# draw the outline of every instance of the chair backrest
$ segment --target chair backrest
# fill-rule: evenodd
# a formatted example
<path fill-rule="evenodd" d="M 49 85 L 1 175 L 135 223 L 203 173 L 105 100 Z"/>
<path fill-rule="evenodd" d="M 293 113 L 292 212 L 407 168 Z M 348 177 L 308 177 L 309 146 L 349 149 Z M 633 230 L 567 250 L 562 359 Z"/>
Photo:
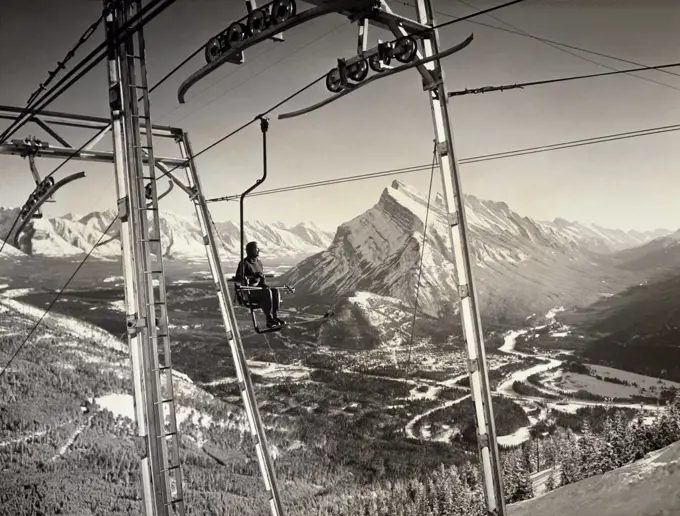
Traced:
<path fill-rule="evenodd" d="M 239 304 L 239 305 L 244 306 L 244 302 L 242 292 L 241 293 L 240 286 L 236 283 L 234 283 L 234 291 L 236 299 Z"/>
<path fill-rule="evenodd" d="M 242 284 L 233 276 L 230 281 L 234 283 L 234 291 L 237 302 L 242 306 L 249 309 L 256 309 L 260 308 L 259 302 L 247 300 L 246 302 L 246 297 L 250 297 L 247 293 L 244 297 L 244 294 L 242 288 L 241 290 Z"/>

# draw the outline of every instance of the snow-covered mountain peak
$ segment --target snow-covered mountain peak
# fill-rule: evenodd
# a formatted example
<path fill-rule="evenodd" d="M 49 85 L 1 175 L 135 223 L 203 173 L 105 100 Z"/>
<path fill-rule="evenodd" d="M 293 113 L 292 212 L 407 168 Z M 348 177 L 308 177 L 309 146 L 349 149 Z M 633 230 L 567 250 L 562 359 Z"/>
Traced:
<path fill-rule="evenodd" d="M 101 237 L 102 233 L 117 216 L 116 209 L 90 212 L 82 216 L 71 214 L 60 217 L 38 219 L 34 220 L 33 254 L 56 257 L 65 256 L 78 256 L 89 252 Z M 246 221 L 245 226 L 245 239 L 258 241 L 262 248 L 262 259 L 300 259 L 326 248 L 333 235 L 317 229 L 309 223 L 290 227 L 280 223 L 271 224 L 261 221 Z M 160 214 L 161 239 L 165 259 L 206 259 L 205 248 L 196 215 L 186 216 L 162 210 Z M 240 255 L 240 231 L 237 223 L 229 222 L 216 223 L 220 238 L 218 250 L 227 260 L 236 260 Z M 109 259 L 118 259 L 121 251 L 118 225 L 114 224 L 102 241 L 113 240 L 96 248 L 92 254 L 92 258 Z M 17 210 L 5 210 L 0 213 L 0 230 L 7 221 L 7 232 Z"/>
<path fill-rule="evenodd" d="M 383 190 L 377 203 L 365 212 L 340 225 L 328 249 L 303 261 L 286 274 L 286 281 L 296 285 L 299 292 L 336 297 L 348 296 L 359 290 L 398 299 L 412 306 L 420 276 L 419 307 L 425 314 L 435 317 L 453 311 L 452 300 L 457 299 L 457 276 L 453 262 L 447 218 L 439 196 L 430 204 L 427 234 L 424 225 L 428 210 L 427 196 L 401 181 L 394 181 Z M 562 219 L 552 222 L 542 222 L 517 214 L 504 202 L 482 200 L 472 196 L 465 196 L 465 210 L 478 293 L 483 302 L 494 304 L 501 313 L 547 310 L 557 302 L 555 296 L 562 296 L 560 304 L 582 299 L 585 290 L 596 296 L 601 281 L 596 263 L 600 254 L 636 246 L 649 240 L 650 236 L 599 228 Z"/>
<path fill-rule="evenodd" d="M 375 209 L 382 211 L 391 218 L 403 230 L 409 232 L 423 232 L 427 209 L 427 202 L 413 189 L 400 182 L 395 180 L 390 187 L 385 188 Z"/>

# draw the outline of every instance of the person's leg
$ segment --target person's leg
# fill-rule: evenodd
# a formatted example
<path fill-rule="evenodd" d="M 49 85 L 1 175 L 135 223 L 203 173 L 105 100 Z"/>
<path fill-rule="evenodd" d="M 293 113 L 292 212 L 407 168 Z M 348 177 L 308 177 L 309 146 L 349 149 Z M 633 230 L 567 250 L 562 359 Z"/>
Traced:
<path fill-rule="evenodd" d="M 272 295 L 272 314 L 275 319 L 278 315 L 278 312 L 280 308 L 280 296 L 279 289 L 274 287 L 270 288 Z"/>
<path fill-rule="evenodd" d="M 271 288 L 273 305 L 272 310 L 273 318 L 281 324 L 285 324 L 285 321 L 279 317 L 278 312 L 280 308 L 281 299 L 280 296 L 280 290 L 277 288 Z"/>
<path fill-rule="evenodd" d="M 272 312 L 272 297 L 271 292 L 267 289 L 262 289 L 258 290 L 253 290 L 249 291 L 249 296 L 251 300 L 258 303 L 260 308 L 265 315 L 268 323 L 273 321 Z"/>
<path fill-rule="evenodd" d="M 259 291 L 260 299 L 260 304 L 261 308 L 268 320 L 272 319 L 272 295 L 270 289 L 263 289 Z"/>

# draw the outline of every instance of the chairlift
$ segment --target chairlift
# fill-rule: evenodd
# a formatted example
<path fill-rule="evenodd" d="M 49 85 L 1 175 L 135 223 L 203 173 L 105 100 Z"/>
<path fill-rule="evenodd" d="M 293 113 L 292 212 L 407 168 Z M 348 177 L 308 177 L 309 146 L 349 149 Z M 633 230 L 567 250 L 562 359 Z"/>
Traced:
<path fill-rule="evenodd" d="M 259 326 L 255 310 L 261 309 L 260 303 L 256 300 L 252 299 L 251 292 L 263 290 L 270 287 L 251 286 L 237 279 L 235 275 L 227 281 L 234 284 L 234 294 L 239 306 L 249 310 L 255 332 L 259 334 L 278 332 L 291 327 L 298 327 L 309 324 L 328 320 L 335 315 L 333 310 L 327 311 L 323 316 L 301 321 L 289 322 L 283 325 L 279 325 L 269 328 L 263 328 Z M 240 196 L 240 249 L 241 263 L 244 263 L 244 201 L 247 195 L 253 191 L 265 181 L 267 176 L 267 144 L 266 135 L 269 125 L 269 120 L 263 116 L 259 116 L 263 140 L 263 175 L 250 187 Z M 295 287 L 290 285 L 284 285 L 281 287 L 275 287 L 290 293 L 295 293 Z M 272 278 L 276 275 L 270 274 L 264 274 L 265 278 Z M 241 274 L 242 279 L 247 283 L 247 279 Z"/>

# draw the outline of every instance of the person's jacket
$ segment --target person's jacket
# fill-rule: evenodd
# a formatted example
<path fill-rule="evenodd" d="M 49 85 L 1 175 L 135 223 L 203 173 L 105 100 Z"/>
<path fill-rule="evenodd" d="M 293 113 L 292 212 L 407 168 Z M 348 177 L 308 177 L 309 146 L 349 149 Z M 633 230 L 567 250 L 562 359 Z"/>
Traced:
<path fill-rule="evenodd" d="M 265 281 L 263 265 L 259 258 L 251 258 L 247 257 L 241 262 L 239 262 L 235 276 L 235 280 L 243 284 L 246 284 L 250 286 L 265 286 Z M 244 283 L 243 278 L 244 277 L 246 281 Z M 244 269 L 241 268 L 244 264 Z M 242 271 L 243 269 L 243 277 L 242 276 Z"/>

